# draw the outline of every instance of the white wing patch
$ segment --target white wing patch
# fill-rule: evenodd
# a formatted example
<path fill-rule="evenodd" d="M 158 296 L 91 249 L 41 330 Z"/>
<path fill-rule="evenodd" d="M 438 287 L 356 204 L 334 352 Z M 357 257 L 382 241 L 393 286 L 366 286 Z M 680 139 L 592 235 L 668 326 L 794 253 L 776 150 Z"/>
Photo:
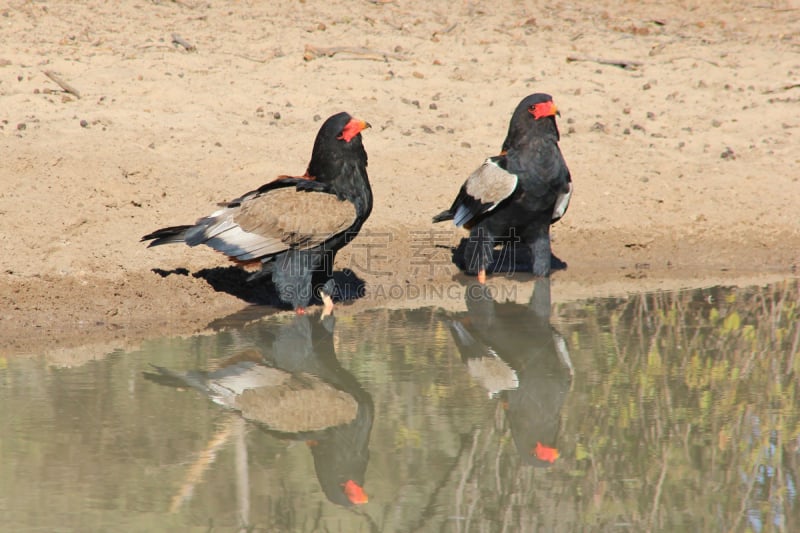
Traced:
<path fill-rule="evenodd" d="M 518 177 L 497 165 L 491 158 L 487 158 L 481 166 L 469 176 L 466 182 L 466 191 L 469 195 L 483 203 L 489 203 L 493 204 L 486 211 L 490 211 L 506 198 L 511 195 L 516 188 L 518 183 Z"/>
<path fill-rule="evenodd" d="M 553 212 L 551 221 L 555 222 L 562 218 L 568 208 L 571 197 L 573 191 L 573 187 L 571 181 L 568 185 L 567 191 L 558 195 L 555 204 Z"/>
<path fill-rule="evenodd" d="M 460 227 L 476 216 L 493 210 L 516 189 L 518 182 L 518 177 L 502 168 L 489 157 L 482 165 L 467 178 L 463 190 L 467 196 L 467 200 L 462 202 L 457 208 L 453 218 L 454 224 Z"/>

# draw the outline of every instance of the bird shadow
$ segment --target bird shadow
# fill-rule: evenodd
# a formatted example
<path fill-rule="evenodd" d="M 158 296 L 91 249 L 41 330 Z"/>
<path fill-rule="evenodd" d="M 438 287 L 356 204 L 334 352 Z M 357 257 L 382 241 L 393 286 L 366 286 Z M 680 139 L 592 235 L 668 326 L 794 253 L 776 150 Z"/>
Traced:
<path fill-rule="evenodd" d="M 487 273 L 532 273 L 533 259 L 529 246 L 508 244 L 493 250 L 492 262 L 487 266 Z M 471 239 L 463 237 L 456 247 L 448 247 L 452 253 L 452 263 L 466 274 L 474 275 L 478 272 L 472 267 L 465 255 L 466 248 Z M 568 265 L 554 254 L 551 254 L 551 271 L 566 270 Z"/>
<path fill-rule="evenodd" d="M 261 306 L 268 306 L 282 310 L 290 310 L 292 306 L 281 301 L 277 291 L 271 280 L 267 277 L 263 277 L 257 280 L 247 281 L 252 274 L 236 266 L 205 268 L 194 273 L 184 268 L 179 268 L 168 270 L 157 268 L 151 270 L 164 278 L 173 275 L 191 276 L 196 278 L 205 280 L 215 291 L 227 293 L 248 303 Z M 335 289 L 333 295 L 334 302 L 340 302 L 359 299 L 365 292 L 365 282 L 349 269 L 332 272 Z M 310 304 L 317 304 L 322 303 L 316 294 Z"/>

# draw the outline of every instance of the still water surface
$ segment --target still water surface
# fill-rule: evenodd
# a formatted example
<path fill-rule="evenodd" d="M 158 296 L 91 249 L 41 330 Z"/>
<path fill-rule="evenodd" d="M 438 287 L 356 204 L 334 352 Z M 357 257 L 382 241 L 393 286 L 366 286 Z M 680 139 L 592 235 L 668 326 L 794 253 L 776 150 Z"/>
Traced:
<path fill-rule="evenodd" d="M 463 311 L 374 309 L 354 316 L 329 317 L 277 315 L 245 323 L 232 318 L 218 334 L 150 341 L 131 353 L 116 352 L 79 366 L 60 367 L 40 357 L 3 360 L 0 377 L 0 531 L 446 531 L 799 531 L 797 474 L 800 467 L 800 404 L 798 398 L 800 288 L 795 280 L 764 287 L 708 289 L 595 299 L 551 306 L 549 281 L 519 285 L 532 296 L 526 304 L 500 303 L 476 287 L 464 287 Z"/>

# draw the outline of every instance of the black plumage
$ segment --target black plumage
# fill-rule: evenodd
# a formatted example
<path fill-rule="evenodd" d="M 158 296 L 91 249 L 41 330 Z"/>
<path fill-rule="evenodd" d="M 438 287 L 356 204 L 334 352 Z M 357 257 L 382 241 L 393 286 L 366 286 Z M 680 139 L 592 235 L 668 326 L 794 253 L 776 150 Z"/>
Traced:
<path fill-rule="evenodd" d="M 269 273 L 281 300 L 301 312 L 314 296 L 314 288 L 320 288 L 327 306 L 333 289 L 330 278 L 336 253 L 357 235 L 372 209 L 373 197 L 367 173 L 367 155 L 359 132 L 370 125 L 343 112 L 332 116 L 323 123 L 316 137 L 307 171 L 302 177 L 283 176 L 223 205 L 222 209 L 200 219 L 194 224 L 164 228 L 143 236 L 142 241 L 151 240 L 150 246 L 179 242 L 192 246 L 204 243 L 239 263 L 261 263 L 261 271 L 253 275 L 251 280 Z"/>
<path fill-rule="evenodd" d="M 464 183 L 450 208 L 432 218 L 434 222 L 453 220 L 456 226 L 470 229 L 469 241 L 465 249 L 466 270 L 477 271 L 480 282 L 485 281 L 485 271 L 492 259 L 492 250 L 496 244 L 513 245 L 520 241 L 530 248 L 533 261 L 532 270 L 535 276 L 549 276 L 551 267 L 550 225 L 560 219 L 566 211 L 572 192 L 571 177 L 558 145 L 560 138 L 555 116 L 557 112 L 551 96 L 543 93 L 535 93 L 523 99 L 514 111 L 500 155 L 488 158 Z"/>

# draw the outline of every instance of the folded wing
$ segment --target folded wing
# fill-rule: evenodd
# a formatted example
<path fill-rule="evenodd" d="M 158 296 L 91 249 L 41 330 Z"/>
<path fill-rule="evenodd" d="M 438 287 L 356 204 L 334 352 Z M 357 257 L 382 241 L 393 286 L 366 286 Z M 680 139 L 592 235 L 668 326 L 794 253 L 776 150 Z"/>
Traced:
<path fill-rule="evenodd" d="M 251 261 L 292 249 L 305 250 L 315 248 L 336 235 L 344 232 L 356 222 L 357 218 L 355 207 L 351 202 L 339 200 L 335 194 L 316 188 L 285 186 L 258 190 L 241 197 L 209 216 L 201 219 L 185 233 L 185 242 L 190 246 L 205 244 L 239 261 Z"/>
<path fill-rule="evenodd" d="M 451 219 L 456 226 L 465 226 L 473 219 L 494 209 L 514 192 L 518 184 L 518 176 L 507 171 L 503 166 L 505 160 L 503 156 L 489 158 L 475 171 L 467 178 L 450 209 L 434 217 L 434 222 Z"/>

